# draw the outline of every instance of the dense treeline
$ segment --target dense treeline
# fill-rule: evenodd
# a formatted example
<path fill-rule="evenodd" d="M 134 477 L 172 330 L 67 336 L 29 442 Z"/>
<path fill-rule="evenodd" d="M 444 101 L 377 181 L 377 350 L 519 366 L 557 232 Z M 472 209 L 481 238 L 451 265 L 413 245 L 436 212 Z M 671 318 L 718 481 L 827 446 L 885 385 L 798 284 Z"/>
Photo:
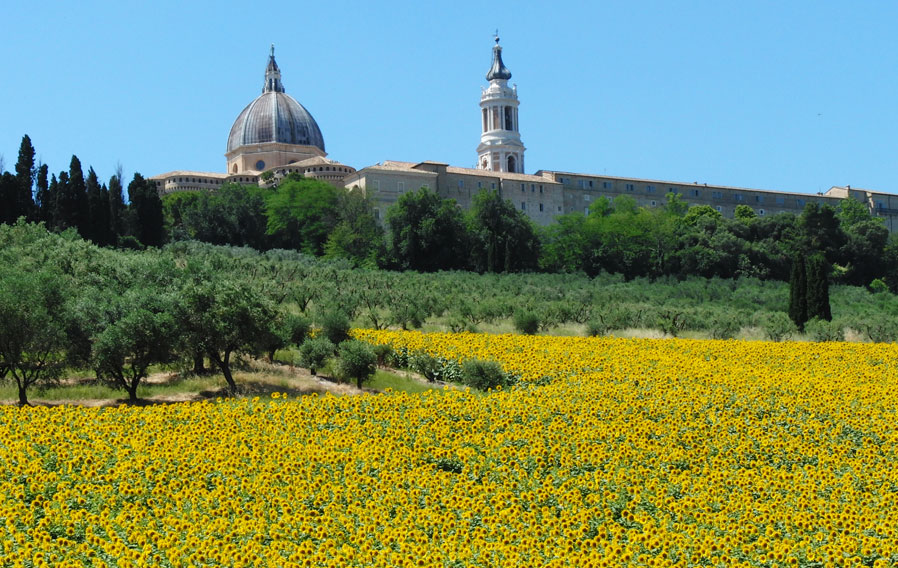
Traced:
<path fill-rule="evenodd" d="M 483 191 L 467 212 L 427 189 L 403 195 L 379 220 L 364 195 L 294 175 L 271 187 L 224 185 L 216 192 L 181 192 L 159 198 L 154 186 L 137 173 L 127 187 L 129 200 L 125 204 L 120 172 L 103 185 L 90 167 L 85 178 L 80 161 L 74 155 L 68 169 L 49 176 L 47 165 L 35 165 L 33 145 L 25 135 L 14 171 L 0 174 L 0 221 L 10 224 L 21 216 L 58 231 L 73 227 L 83 237 L 99 245 L 154 246 L 190 239 L 221 245 L 246 246 L 260 250 L 287 249 L 321 257 L 347 259 L 357 266 L 427 272 L 442 270 L 469 270 L 479 272 L 548 272 L 622 275 L 625 279 L 698 276 L 789 281 L 796 263 L 824 261 L 819 267 L 827 282 L 888 288 L 898 293 L 898 240 L 891 238 L 881 219 L 872 216 L 862 203 L 844 199 L 837 209 L 810 202 L 800 216 L 786 213 L 760 217 L 748 206 L 737 206 L 734 218 L 728 219 L 709 206 L 688 207 L 677 194 L 668 194 L 664 207 L 643 208 L 628 196 L 595 199 L 587 216 L 578 213 L 561 216 L 549 227 L 535 227 L 526 216 L 496 192 Z"/>
<path fill-rule="evenodd" d="M 13 223 L 20 218 L 30 221 L 40 221 L 53 230 L 58 231 L 74 228 L 82 237 L 102 246 L 121 246 L 125 247 L 160 246 L 165 242 L 161 200 L 153 184 L 136 172 L 127 187 L 128 203 L 124 200 L 121 170 L 112 176 L 107 184 L 102 182 L 91 166 L 85 176 L 81 161 L 73 155 L 67 170 L 51 174 L 48 165 L 35 163 L 36 151 L 29 136 L 24 135 L 21 143 L 15 168 L 15 175 L 8 172 L 0 172 L 0 223 Z"/>
<path fill-rule="evenodd" d="M 236 356 L 268 356 L 287 345 L 300 347 L 299 364 L 320 368 L 321 354 L 343 353 L 341 360 L 359 361 L 358 347 L 343 346 L 350 325 L 382 329 L 386 327 L 452 330 L 510 330 L 512 323 L 519 331 L 603 334 L 629 328 L 656 328 L 670 335 L 692 332 L 714 337 L 731 337 L 744 328 L 755 328 L 774 341 L 798 332 L 787 316 L 790 289 L 782 282 L 752 278 L 632 279 L 606 274 L 596 276 L 528 273 L 479 275 L 471 272 L 418 273 L 356 268 L 349 261 L 321 259 L 294 251 L 278 249 L 262 252 L 246 247 L 222 247 L 187 240 L 141 251 L 99 247 L 79 238 L 74 227 L 60 233 L 49 232 L 44 225 L 22 222 L 0 226 L 0 375 L 16 383 L 23 404 L 29 388 L 58 377 L 65 367 L 92 371 L 99 379 L 127 391 L 133 399 L 151 364 L 170 363 L 202 374 L 210 364 L 235 389 L 231 369 Z M 810 322 L 805 330 L 812 339 L 839 339 L 849 327 L 873 342 L 898 339 L 898 297 L 885 290 L 873 292 L 861 287 L 837 285 L 831 289 L 833 323 Z M 307 343 L 309 327 L 319 328 L 328 342 Z"/>

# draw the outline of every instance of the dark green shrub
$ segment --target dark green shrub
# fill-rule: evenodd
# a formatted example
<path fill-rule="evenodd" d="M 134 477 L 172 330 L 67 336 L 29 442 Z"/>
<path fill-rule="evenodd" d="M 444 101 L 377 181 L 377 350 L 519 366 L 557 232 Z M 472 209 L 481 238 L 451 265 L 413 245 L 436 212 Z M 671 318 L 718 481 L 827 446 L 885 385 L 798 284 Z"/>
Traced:
<path fill-rule="evenodd" d="M 376 355 L 371 345 L 367 342 L 356 340 L 349 340 L 340 344 L 338 349 L 337 374 L 344 379 L 355 380 L 358 388 L 362 389 L 362 383 L 376 373 Z"/>
<path fill-rule="evenodd" d="M 889 343 L 898 340 L 898 320 L 894 317 L 883 314 L 865 314 L 863 317 L 858 319 L 857 323 L 852 326 L 863 332 L 869 340 L 875 343 Z"/>
<path fill-rule="evenodd" d="M 514 314 L 513 322 L 515 329 L 520 333 L 528 335 L 536 334 L 540 326 L 540 319 L 538 315 L 531 311 L 519 311 Z"/>
<path fill-rule="evenodd" d="M 718 313 L 710 319 L 708 327 L 710 334 L 713 339 L 733 339 L 742 327 L 734 316 L 727 314 Z"/>
<path fill-rule="evenodd" d="M 337 345 L 349 339 L 350 322 L 348 317 L 344 312 L 337 310 L 329 310 L 320 315 L 321 335 L 330 340 L 333 344 Z"/>
<path fill-rule="evenodd" d="M 797 327 L 790 317 L 786 314 L 782 312 L 773 312 L 764 315 L 761 319 L 760 324 L 765 336 L 771 341 L 778 342 L 788 339 L 798 331 Z"/>
<path fill-rule="evenodd" d="M 390 358 L 393 352 L 393 347 L 389 344 L 378 344 L 372 346 L 376 357 L 377 365 L 380 366 L 385 366 Z"/>
<path fill-rule="evenodd" d="M 473 359 L 464 362 L 462 366 L 463 380 L 466 385 L 483 391 L 512 385 L 515 381 L 502 368 L 500 364 L 494 361 L 486 361 Z"/>
<path fill-rule="evenodd" d="M 410 357 L 410 368 L 423 376 L 430 382 L 434 382 L 441 376 L 442 363 L 436 358 L 424 352 L 419 352 Z"/>
<path fill-rule="evenodd" d="M 869 285 L 870 291 L 877 294 L 887 292 L 889 291 L 888 285 L 881 279 L 877 278 L 872 281 Z"/>
<path fill-rule="evenodd" d="M 312 375 L 316 375 L 316 370 L 321 368 L 327 360 L 334 354 L 335 346 L 327 337 L 316 337 L 314 338 L 307 338 L 300 347 L 296 363 L 300 366 L 309 368 Z"/>
<path fill-rule="evenodd" d="M 817 342 L 840 341 L 845 341 L 844 329 L 841 322 L 829 321 L 818 318 L 813 318 L 805 324 L 805 332 L 810 336 L 812 340 Z"/>
<path fill-rule="evenodd" d="M 300 315 L 290 314 L 285 317 L 285 326 L 289 343 L 296 346 L 302 345 L 308 335 L 311 325 L 310 320 L 304 316 Z"/>

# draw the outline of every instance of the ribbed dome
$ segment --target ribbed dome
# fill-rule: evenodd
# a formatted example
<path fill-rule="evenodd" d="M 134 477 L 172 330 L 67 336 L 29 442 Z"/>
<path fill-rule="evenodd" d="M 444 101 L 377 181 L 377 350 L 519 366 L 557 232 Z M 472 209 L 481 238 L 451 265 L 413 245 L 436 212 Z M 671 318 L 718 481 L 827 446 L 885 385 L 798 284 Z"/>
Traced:
<path fill-rule="evenodd" d="M 324 140 L 316 121 L 302 105 L 284 92 L 279 70 L 274 57 L 274 46 L 272 45 L 263 88 L 263 93 L 248 105 L 238 116 L 231 129 L 228 140 L 227 153 L 235 150 L 242 146 L 272 142 L 296 145 L 314 146 L 325 152 Z"/>
<path fill-rule="evenodd" d="M 324 152 L 325 146 L 322 134 L 316 122 L 309 112 L 298 102 L 284 92 L 269 91 L 262 94 L 249 104 L 238 116 L 231 129 L 228 140 L 227 151 L 229 152 L 246 145 L 274 142 L 297 145 L 316 146 Z"/>

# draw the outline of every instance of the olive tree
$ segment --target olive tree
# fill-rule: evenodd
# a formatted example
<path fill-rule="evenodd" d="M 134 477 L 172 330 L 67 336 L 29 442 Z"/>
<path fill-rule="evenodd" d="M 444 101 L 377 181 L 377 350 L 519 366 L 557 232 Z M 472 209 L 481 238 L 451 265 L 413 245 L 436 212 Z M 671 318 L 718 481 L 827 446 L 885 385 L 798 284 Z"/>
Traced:
<path fill-rule="evenodd" d="M 183 334 L 187 352 L 204 352 L 222 373 L 228 385 L 229 394 L 236 395 L 237 388 L 231 369 L 231 359 L 233 355 L 242 353 L 251 354 L 257 349 L 257 338 L 271 334 L 271 327 L 277 316 L 276 311 L 270 300 L 249 283 L 201 270 L 185 279 L 180 289 L 177 310 L 177 323 Z"/>
<path fill-rule="evenodd" d="M 150 364 L 168 361 L 177 335 L 177 327 L 170 300 L 155 291 L 147 289 L 134 289 L 125 294 L 116 304 L 111 311 L 115 312 L 114 321 L 109 321 L 95 339 L 92 349 L 92 360 L 98 375 L 114 385 L 127 391 L 131 403 L 137 402 L 137 390 L 142 380 L 146 378 Z"/>
<path fill-rule="evenodd" d="M 19 405 L 28 405 L 27 390 L 31 386 L 57 378 L 66 358 L 67 337 L 65 331 L 66 308 L 62 280 L 56 275 L 43 272 L 22 273 L 9 271 L 0 273 L 0 370 L 17 384 Z"/>

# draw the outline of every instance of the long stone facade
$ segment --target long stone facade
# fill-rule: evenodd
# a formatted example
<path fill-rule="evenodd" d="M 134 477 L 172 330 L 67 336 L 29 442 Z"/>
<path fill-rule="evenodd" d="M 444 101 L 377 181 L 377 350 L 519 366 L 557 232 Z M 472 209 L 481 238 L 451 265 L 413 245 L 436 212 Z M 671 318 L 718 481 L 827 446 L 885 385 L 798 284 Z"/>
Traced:
<path fill-rule="evenodd" d="M 882 218 L 890 232 L 898 231 L 898 195 L 873 190 L 836 186 L 820 194 L 756 189 L 545 170 L 524 174 L 524 146 L 521 142 L 517 85 L 508 85 L 511 74 L 502 59 L 502 49 L 497 36 L 490 69 L 486 76 L 490 87 L 481 90 L 479 121 L 482 125 L 477 153 L 477 168 L 462 168 L 435 161 L 414 162 L 386 161 L 357 170 L 326 157 L 323 137 L 314 119 L 303 106 L 286 94 L 271 46 L 262 92 L 241 112 L 230 131 L 227 150 L 227 174 L 178 170 L 151 177 L 161 195 L 179 191 L 214 191 L 225 183 L 269 185 L 291 173 L 325 181 L 336 186 L 365 192 L 372 200 L 378 220 L 404 194 L 425 187 L 468 210 L 479 191 L 496 191 L 538 225 L 550 225 L 558 215 L 588 212 L 591 203 L 602 196 L 612 201 L 626 194 L 643 207 L 661 207 L 673 192 L 689 205 L 708 205 L 730 218 L 739 205 L 749 206 L 760 217 L 786 212 L 800 214 L 808 202 L 835 205 L 849 197 L 864 203 L 873 214 Z"/>

